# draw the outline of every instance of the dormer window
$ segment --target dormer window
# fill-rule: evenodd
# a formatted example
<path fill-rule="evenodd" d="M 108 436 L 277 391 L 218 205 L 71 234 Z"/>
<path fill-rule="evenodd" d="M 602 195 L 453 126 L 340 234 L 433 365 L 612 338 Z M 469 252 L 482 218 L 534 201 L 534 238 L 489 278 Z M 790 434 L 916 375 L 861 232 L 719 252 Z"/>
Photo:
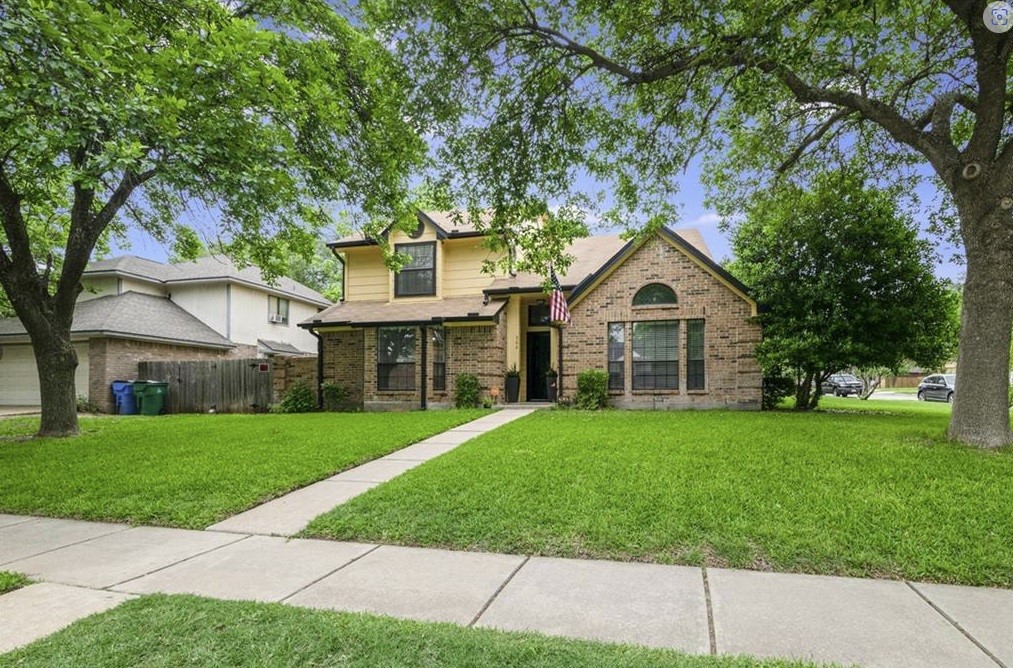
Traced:
<path fill-rule="evenodd" d="M 418 296 L 428 296 L 436 294 L 436 275 L 435 264 L 436 252 L 435 241 L 409 244 L 395 244 L 395 251 L 400 254 L 407 254 L 412 259 L 395 275 L 395 297 Z"/>

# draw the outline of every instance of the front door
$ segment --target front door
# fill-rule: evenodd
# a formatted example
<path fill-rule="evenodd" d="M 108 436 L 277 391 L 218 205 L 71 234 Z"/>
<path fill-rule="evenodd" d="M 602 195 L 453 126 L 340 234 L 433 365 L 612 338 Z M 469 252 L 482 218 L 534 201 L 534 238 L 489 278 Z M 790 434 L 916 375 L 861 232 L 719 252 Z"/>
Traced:
<path fill-rule="evenodd" d="M 527 345 L 526 365 L 527 373 L 527 401 L 543 401 L 547 400 L 545 376 L 550 367 L 551 349 L 551 343 L 550 332 L 528 332 L 526 341 Z"/>

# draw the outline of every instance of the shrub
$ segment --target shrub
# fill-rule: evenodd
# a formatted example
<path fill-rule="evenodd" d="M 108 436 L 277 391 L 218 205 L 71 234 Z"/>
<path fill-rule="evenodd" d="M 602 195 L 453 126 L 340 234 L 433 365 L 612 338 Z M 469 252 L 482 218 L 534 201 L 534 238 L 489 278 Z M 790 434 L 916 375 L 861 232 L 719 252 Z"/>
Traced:
<path fill-rule="evenodd" d="M 300 382 L 293 385 L 285 395 L 280 403 L 280 412 L 285 413 L 302 413 L 315 411 L 317 408 L 317 400 L 314 390 L 306 383 Z"/>
<path fill-rule="evenodd" d="M 99 409 L 97 404 L 91 401 L 86 397 L 80 394 L 77 398 L 77 412 L 82 413 L 98 413 Z"/>
<path fill-rule="evenodd" d="M 769 376 L 763 378 L 762 385 L 761 408 L 764 410 L 771 410 L 777 407 L 780 402 L 787 397 L 793 394 L 795 389 L 795 383 L 793 379 L 781 376 Z"/>
<path fill-rule="evenodd" d="M 576 407 L 585 410 L 600 410 L 608 406 L 608 387 L 609 377 L 608 372 L 598 369 L 587 369 L 579 372 L 577 380 L 577 390 L 575 400 Z"/>
<path fill-rule="evenodd" d="M 455 381 L 455 394 L 454 398 L 455 406 L 459 408 L 473 408 L 478 407 L 480 399 L 480 384 L 477 376 L 470 373 L 461 373 L 456 376 Z"/>
<path fill-rule="evenodd" d="M 341 412 L 346 412 L 351 411 L 355 408 L 350 399 L 350 392 L 348 388 L 337 383 L 329 382 L 322 383 L 323 405 L 324 411 Z"/>

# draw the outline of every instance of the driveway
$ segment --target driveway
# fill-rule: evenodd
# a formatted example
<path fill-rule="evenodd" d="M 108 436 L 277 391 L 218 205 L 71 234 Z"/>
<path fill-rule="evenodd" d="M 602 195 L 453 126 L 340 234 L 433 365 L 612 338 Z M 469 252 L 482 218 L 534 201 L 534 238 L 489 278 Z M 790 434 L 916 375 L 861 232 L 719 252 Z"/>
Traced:
<path fill-rule="evenodd" d="M 0 418 L 24 415 L 30 415 L 39 414 L 42 409 L 38 406 L 4 406 L 0 405 Z"/>

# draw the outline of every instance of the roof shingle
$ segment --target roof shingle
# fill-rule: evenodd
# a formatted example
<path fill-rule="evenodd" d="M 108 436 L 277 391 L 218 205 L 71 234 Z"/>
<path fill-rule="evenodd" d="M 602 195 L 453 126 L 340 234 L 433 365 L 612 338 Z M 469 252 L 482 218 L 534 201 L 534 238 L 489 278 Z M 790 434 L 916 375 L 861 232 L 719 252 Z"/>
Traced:
<path fill-rule="evenodd" d="M 396 302 L 380 301 L 356 301 L 339 303 L 300 323 L 303 327 L 327 325 L 353 325 L 360 326 L 373 325 L 414 324 L 437 323 L 443 321 L 492 321 L 507 303 L 501 300 L 489 300 L 481 295 L 449 298 L 440 300 L 410 301 L 400 300 Z"/>
<path fill-rule="evenodd" d="M 71 334 L 106 334 L 217 348 L 235 348 L 234 344 L 207 325 L 167 298 L 128 291 L 122 294 L 100 297 L 80 302 L 75 307 Z M 27 332 L 19 318 L 0 318 L 0 337 L 26 336 Z"/>

